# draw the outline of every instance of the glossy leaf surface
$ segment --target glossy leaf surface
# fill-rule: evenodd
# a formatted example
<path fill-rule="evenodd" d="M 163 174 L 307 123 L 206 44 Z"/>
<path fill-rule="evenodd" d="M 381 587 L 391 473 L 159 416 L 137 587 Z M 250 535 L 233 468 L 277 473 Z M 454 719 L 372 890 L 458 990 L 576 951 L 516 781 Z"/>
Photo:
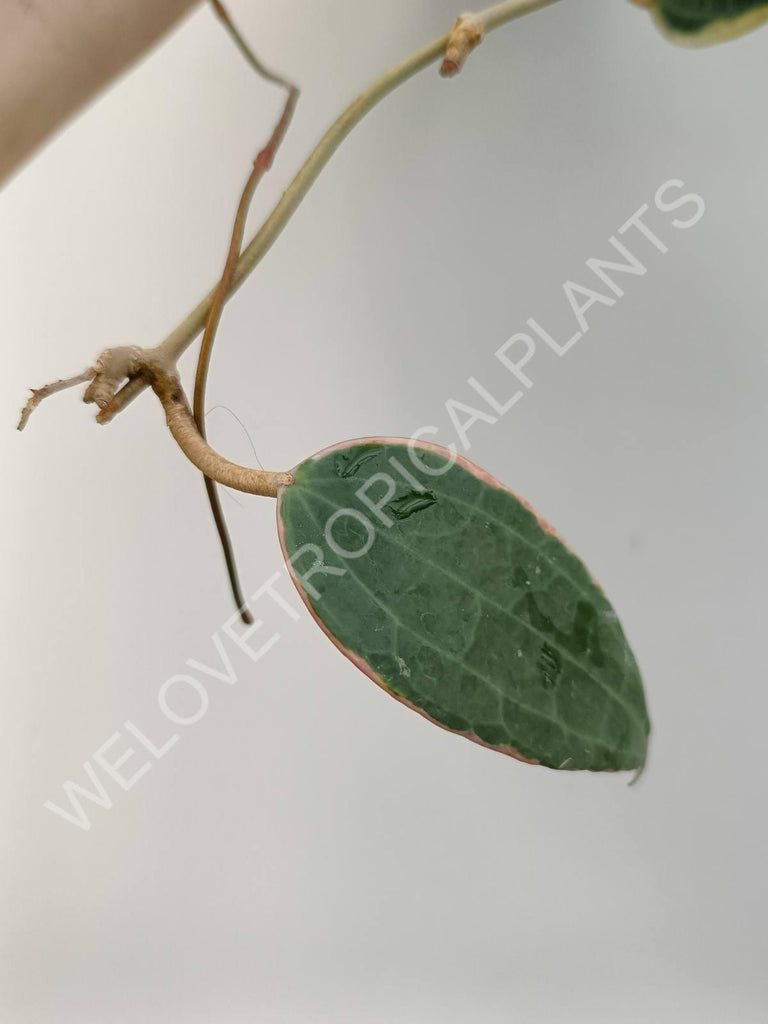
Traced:
<path fill-rule="evenodd" d="M 318 623 L 349 658 L 392 695 L 445 728 L 522 759 L 554 768 L 604 770 L 640 768 L 645 762 L 649 724 L 638 667 L 612 607 L 583 564 L 525 503 L 462 457 L 451 463 L 447 449 L 397 439 L 375 438 L 338 445 L 303 462 L 278 498 L 278 522 L 284 553 L 299 591 Z"/>

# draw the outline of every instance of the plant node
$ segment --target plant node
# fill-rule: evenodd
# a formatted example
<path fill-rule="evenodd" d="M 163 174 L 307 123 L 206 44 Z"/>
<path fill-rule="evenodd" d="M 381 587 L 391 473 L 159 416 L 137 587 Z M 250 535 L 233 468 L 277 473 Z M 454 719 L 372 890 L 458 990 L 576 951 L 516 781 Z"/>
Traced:
<path fill-rule="evenodd" d="M 460 72 L 467 57 L 483 39 L 485 31 L 483 23 L 476 14 L 466 13 L 459 16 L 449 33 L 442 64 L 440 70 L 440 74 L 445 77 L 451 77 Z"/>

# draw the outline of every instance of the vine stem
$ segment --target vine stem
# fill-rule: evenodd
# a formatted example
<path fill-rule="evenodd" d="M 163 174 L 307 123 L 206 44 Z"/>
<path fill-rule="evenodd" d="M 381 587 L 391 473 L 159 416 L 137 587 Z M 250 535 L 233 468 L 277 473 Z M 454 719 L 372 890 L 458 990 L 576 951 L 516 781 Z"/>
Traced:
<path fill-rule="evenodd" d="M 450 74 L 460 70 L 463 59 L 485 34 L 526 14 L 553 4 L 558 0 L 506 0 L 477 14 L 461 16 L 449 32 L 420 49 L 378 78 L 359 95 L 336 120 L 322 137 L 257 233 L 240 254 L 233 268 L 227 298 L 243 283 L 271 247 L 331 157 L 351 131 L 378 102 L 406 81 L 443 57 L 443 74 Z M 150 354 L 160 363 L 173 364 L 204 328 L 216 295 L 215 286 L 178 326 Z M 108 422 L 149 385 L 141 373 L 130 379 L 99 412 L 97 418 L 100 423 Z M 448 60 L 447 50 L 450 45 L 456 46 L 458 59 Z"/>
<path fill-rule="evenodd" d="M 184 454 L 204 475 L 220 484 L 247 493 L 271 497 L 276 497 L 281 486 L 292 484 L 292 476 L 288 473 L 249 468 L 229 461 L 210 447 L 198 429 L 178 377 L 161 371 L 145 372 L 149 383 L 162 404 L 170 432 Z"/>
<path fill-rule="evenodd" d="M 269 169 L 291 121 L 299 95 L 299 89 L 292 83 L 268 69 L 258 58 L 252 50 L 220 0 L 211 0 L 214 10 L 249 65 L 264 79 L 285 89 L 287 93 L 282 113 L 265 146 L 261 148 L 254 161 L 238 205 L 224 268 L 208 314 L 198 357 L 193 396 L 193 415 L 200 434 L 205 440 L 205 395 L 208 372 L 214 341 L 230 286 L 237 259 L 241 252 L 246 222 L 252 198 L 262 177 Z M 234 550 L 215 481 L 204 475 L 203 480 L 214 523 L 224 557 L 232 596 L 244 623 L 251 624 L 254 620 L 247 607 L 240 582 Z"/>
<path fill-rule="evenodd" d="M 287 90 L 288 94 L 282 115 L 268 142 L 256 158 L 239 203 L 224 270 L 216 286 L 163 342 L 152 348 L 124 346 L 103 350 L 95 364 L 80 375 L 33 391 L 18 423 L 21 430 L 35 407 L 47 396 L 81 382 L 90 381 L 83 398 L 99 406 L 98 422 L 108 422 L 146 388 L 151 386 L 163 405 L 169 430 L 186 457 L 202 472 L 218 535 L 222 546 L 232 593 L 244 623 L 253 621 L 243 599 L 232 546 L 216 487 L 216 482 L 252 494 L 276 497 L 281 487 L 292 483 L 290 474 L 251 469 L 230 462 L 206 444 L 204 417 L 205 384 L 214 338 L 225 302 L 265 256 L 330 158 L 350 132 L 380 100 L 417 73 L 442 57 L 440 73 L 447 77 L 457 74 L 486 33 L 523 15 L 552 4 L 557 0 L 506 0 L 479 13 L 461 14 L 449 32 L 428 44 L 376 80 L 353 101 L 324 134 L 255 236 L 241 249 L 249 205 L 258 182 L 269 167 L 291 119 L 299 92 L 290 82 L 268 70 L 252 52 L 220 0 L 210 0 L 214 10 L 251 66 L 263 77 Z M 194 415 L 190 410 L 178 376 L 176 362 L 200 331 L 204 330 L 195 380 Z"/>

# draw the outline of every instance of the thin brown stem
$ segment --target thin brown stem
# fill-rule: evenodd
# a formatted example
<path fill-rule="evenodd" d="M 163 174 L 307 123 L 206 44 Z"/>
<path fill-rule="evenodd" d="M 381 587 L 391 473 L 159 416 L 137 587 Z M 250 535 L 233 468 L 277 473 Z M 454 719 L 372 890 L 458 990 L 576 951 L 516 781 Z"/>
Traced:
<path fill-rule="evenodd" d="M 233 544 L 216 484 L 209 476 L 203 476 L 203 480 L 209 505 L 225 563 L 226 571 L 232 597 L 241 619 L 244 624 L 249 625 L 254 622 L 253 616 L 247 607 L 240 580 Z"/>
<path fill-rule="evenodd" d="M 253 195 L 260 180 L 270 167 L 291 120 L 299 94 L 296 86 L 267 69 L 254 54 L 219 0 L 212 0 L 214 9 L 245 58 L 259 75 L 288 90 L 282 114 L 267 143 L 258 153 L 242 193 L 235 218 L 226 262 L 209 311 L 198 358 L 193 399 L 194 417 L 201 435 L 205 438 L 205 392 L 211 356 L 216 333 L 237 261 L 241 251 L 247 217 Z M 215 526 L 223 553 L 233 598 L 244 622 L 250 623 L 252 618 L 245 605 L 233 548 L 224 513 L 215 483 L 205 476 L 204 483 Z"/>
<path fill-rule="evenodd" d="M 222 276 L 215 290 L 207 318 L 197 366 L 194 394 L 194 414 L 199 427 L 204 431 L 204 398 L 211 353 L 223 306 L 230 289 L 240 253 L 249 207 L 258 183 L 269 168 L 290 121 L 298 96 L 298 89 L 291 87 L 281 117 L 272 134 L 268 143 L 258 154 L 241 196 L 234 224 L 226 262 Z"/>
<path fill-rule="evenodd" d="M 239 31 L 225 7 L 219 0 L 211 0 L 212 7 L 243 56 L 250 65 L 260 76 L 269 81 L 288 90 L 295 88 L 289 81 L 266 67 L 254 53 L 247 42 Z"/>

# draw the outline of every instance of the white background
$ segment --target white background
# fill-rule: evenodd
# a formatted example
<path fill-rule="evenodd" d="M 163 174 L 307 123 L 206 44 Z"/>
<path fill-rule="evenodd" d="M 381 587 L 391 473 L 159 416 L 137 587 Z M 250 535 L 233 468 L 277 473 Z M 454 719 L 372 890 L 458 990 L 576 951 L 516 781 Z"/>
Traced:
<path fill-rule="evenodd" d="M 756 1024 L 766 1019 L 766 528 L 766 268 L 768 245 L 768 29 L 715 50 L 686 52 L 661 39 L 644 12 L 614 0 L 570 1 L 493 33 L 454 82 L 427 70 L 381 104 L 346 141 L 267 258 L 226 310 L 208 389 L 212 440 L 233 459 L 283 470 L 336 440 L 436 425 L 443 443 L 455 440 L 443 403 L 470 399 L 468 375 L 503 396 L 512 383 L 492 354 L 531 315 L 563 339 L 574 327 L 561 284 L 590 279 L 584 260 L 611 254 L 606 239 L 669 178 L 680 178 L 707 203 L 703 220 L 682 232 L 663 214 L 648 215 L 670 252 L 634 245 L 649 269 L 612 308 L 593 307 L 589 333 L 561 360 L 541 346 L 529 367 L 536 386 L 500 423 L 472 428 L 470 457 L 532 502 L 582 554 L 615 603 L 642 666 L 655 733 L 643 781 L 530 768 L 437 729 L 386 697 L 337 652 L 303 611 L 297 623 L 265 603 L 263 633 L 282 637 L 257 666 L 235 652 L 236 686 L 207 679 L 210 710 L 126 793 L 110 782 L 111 810 L 85 804 L 93 827 L 84 832 L 43 807 L 45 800 L 67 806 L 62 783 L 85 780 L 83 764 L 128 718 L 157 742 L 173 731 L 157 710 L 158 689 L 190 659 L 217 665 L 212 638 L 232 612 L 199 476 L 175 450 L 151 395 L 103 429 L 72 392 L 48 401 L 21 436 L 12 430 L 27 387 L 78 371 L 109 343 L 156 344 L 199 299 L 220 271 L 238 190 L 281 105 L 280 92 L 253 77 L 205 8 L 54 140 L 0 194 L 0 285 L 5 362 L 2 377 L 2 766 L 0 1019 L 13 1024 L 159 1022 L 646 1024 Z M 448 27 L 458 10 L 445 3 L 239 2 L 232 9 L 263 59 L 300 81 L 304 93 L 288 140 L 254 205 L 253 225 L 267 212 L 326 125 L 369 79 Z M 248 593 L 281 568 L 270 499 L 225 498 Z M 299 607 L 284 576 L 277 587 Z"/>

